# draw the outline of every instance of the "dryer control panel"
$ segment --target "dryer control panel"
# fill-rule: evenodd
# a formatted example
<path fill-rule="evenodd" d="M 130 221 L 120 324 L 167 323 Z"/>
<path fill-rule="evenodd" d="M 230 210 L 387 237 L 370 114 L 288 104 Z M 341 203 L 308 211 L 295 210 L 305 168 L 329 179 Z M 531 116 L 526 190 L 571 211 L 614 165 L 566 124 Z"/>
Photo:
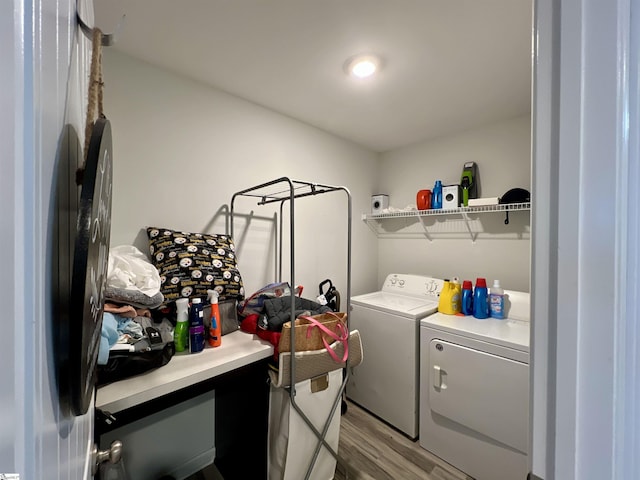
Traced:
<path fill-rule="evenodd" d="M 412 296 L 437 298 L 441 292 L 444 282 L 443 280 L 432 277 L 408 274 L 389 274 L 386 278 L 382 287 L 382 291 L 387 292 Z"/>

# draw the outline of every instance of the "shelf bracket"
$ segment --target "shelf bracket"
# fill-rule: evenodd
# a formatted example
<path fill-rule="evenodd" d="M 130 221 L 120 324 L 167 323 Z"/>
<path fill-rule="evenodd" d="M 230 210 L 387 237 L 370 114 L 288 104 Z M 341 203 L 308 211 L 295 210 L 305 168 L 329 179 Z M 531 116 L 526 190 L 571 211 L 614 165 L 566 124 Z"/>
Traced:
<path fill-rule="evenodd" d="M 432 239 L 428 232 L 428 229 L 424 221 L 423 216 L 419 215 L 418 214 L 418 218 L 422 227 L 423 228 L 425 237 L 430 241 L 428 242 L 432 242 Z"/>
<path fill-rule="evenodd" d="M 379 229 L 374 226 L 374 224 L 377 221 L 369 219 L 366 214 L 362 214 L 361 219 L 363 221 L 364 221 L 371 231 L 372 231 L 377 237 L 380 233 Z"/>
<path fill-rule="evenodd" d="M 471 229 L 469 223 L 469 218 L 467 212 L 461 212 L 462 217 L 464 221 L 472 242 L 473 243 L 475 243 L 476 238 L 478 234 L 477 232 L 474 234 Z"/>

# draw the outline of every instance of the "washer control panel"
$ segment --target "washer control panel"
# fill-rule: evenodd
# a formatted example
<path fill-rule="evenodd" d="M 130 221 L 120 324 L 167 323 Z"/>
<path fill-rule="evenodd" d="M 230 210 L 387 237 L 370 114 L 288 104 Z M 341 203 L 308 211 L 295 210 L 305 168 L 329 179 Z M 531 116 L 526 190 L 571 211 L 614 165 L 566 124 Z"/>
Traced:
<path fill-rule="evenodd" d="M 382 291 L 387 292 L 415 296 L 438 297 L 442 289 L 444 282 L 442 279 L 437 279 L 432 277 L 408 274 L 389 274 L 386 278 L 382 287 Z"/>

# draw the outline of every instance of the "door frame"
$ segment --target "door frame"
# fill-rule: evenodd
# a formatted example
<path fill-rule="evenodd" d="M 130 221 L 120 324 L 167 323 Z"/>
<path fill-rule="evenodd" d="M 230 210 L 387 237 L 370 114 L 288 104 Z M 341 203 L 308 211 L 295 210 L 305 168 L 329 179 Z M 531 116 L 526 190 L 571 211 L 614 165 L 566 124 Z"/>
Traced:
<path fill-rule="evenodd" d="M 638 53 L 639 27 L 630 20 L 640 12 L 638 0 L 562 0 L 536 0 L 534 8 L 534 73 L 532 139 L 533 196 L 532 221 L 532 279 L 531 472 L 540 479 L 640 478 L 640 463 L 635 459 L 639 443 L 640 360 L 637 355 L 640 339 L 637 281 L 640 273 L 637 236 L 640 228 L 638 152 Z"/>

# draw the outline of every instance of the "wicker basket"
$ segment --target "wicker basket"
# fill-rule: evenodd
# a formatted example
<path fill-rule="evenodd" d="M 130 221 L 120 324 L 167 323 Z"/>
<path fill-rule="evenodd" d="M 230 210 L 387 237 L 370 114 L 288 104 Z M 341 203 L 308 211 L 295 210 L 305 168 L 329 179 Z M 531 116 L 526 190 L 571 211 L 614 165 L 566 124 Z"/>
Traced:
<path fill-rule="evenodd" d="M 325 349 L 323 338 L 330 344 L 336 341 L 327 335 L 304 318 L 297 318 L 295 321 L 295 352 Z M 337 326 L 341 322 L 346 328 L 346 322 L 347 314 L 342 312 L 326 313 L 311 316 L 315 319 L 326 326 L 330 330 L 340 335 L 341 333 Z M 278 352 L 291 352 L 291 322 L 287 322 L 283 324 L 282 333 L 278 346 Z"/>

